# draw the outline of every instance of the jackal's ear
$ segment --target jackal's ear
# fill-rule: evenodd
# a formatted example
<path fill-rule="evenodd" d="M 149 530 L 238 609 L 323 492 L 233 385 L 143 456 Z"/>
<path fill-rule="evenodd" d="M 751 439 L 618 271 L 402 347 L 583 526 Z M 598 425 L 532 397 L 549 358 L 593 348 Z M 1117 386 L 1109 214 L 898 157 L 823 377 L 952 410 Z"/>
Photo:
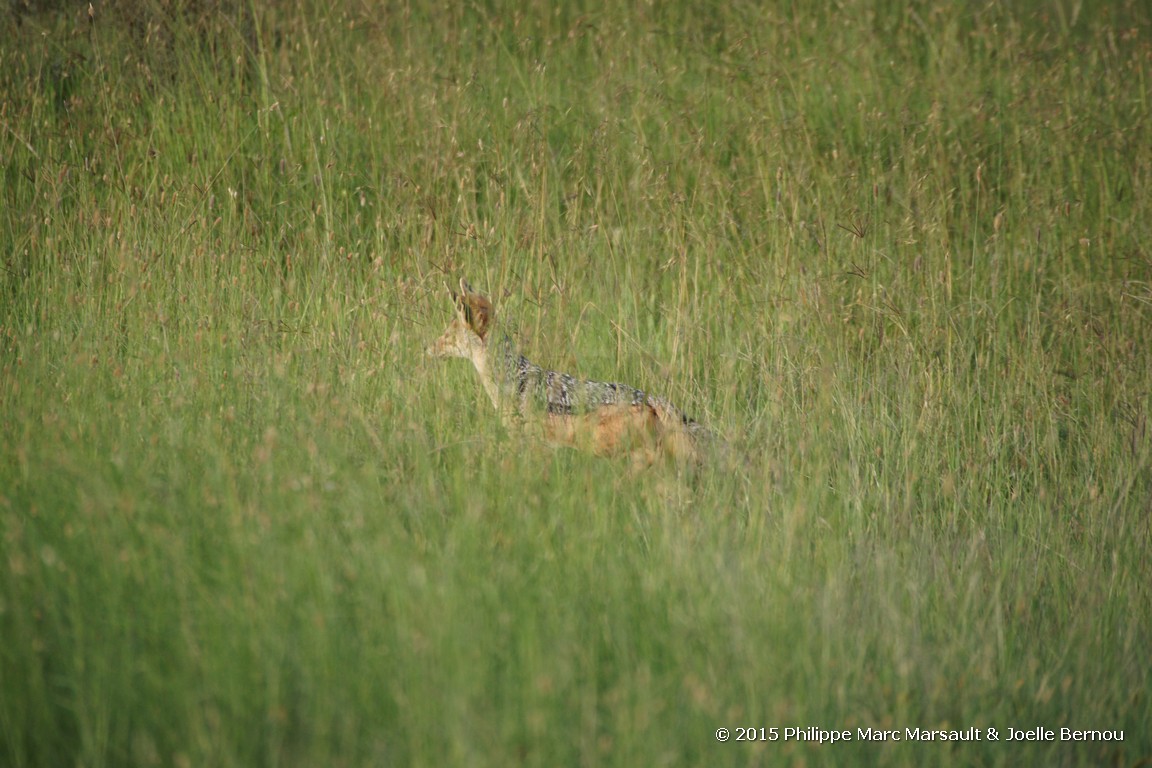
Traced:
<path fill-rule="evenodd" d="M 458 312 L 461 317 L 481 339 L 485 338 L 494 313 L 491 302 L 485 297 L 475 292 L 465 280 L 461 278 L 460 283 L 461 294 L 451 292 Z"/>
<path fill-rule="evenodd" d="M 467 297 L 471 295 L 476 295 L 475 292 L 465 279 L 461 278 L 459 281 L 460 292 L 458 293 L 446 284 L 445 287 L 455 306 L 460 309 L 464 307 Z"/>

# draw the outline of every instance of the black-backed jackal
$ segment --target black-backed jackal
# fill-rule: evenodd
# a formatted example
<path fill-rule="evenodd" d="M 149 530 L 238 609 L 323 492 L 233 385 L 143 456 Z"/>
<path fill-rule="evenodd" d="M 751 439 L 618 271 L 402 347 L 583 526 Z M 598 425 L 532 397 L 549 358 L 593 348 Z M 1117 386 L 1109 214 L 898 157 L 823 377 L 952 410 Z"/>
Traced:
<path fill-rule="evenodd" d="M 425 351 L 431 357 L 460 357 L 472 362 L 491 401 L 506 421 L 517 422 L 550 442 L 581 448 L 602 456 L 628 454 L 637 462 L 652 463 L 663 454 L 686 462 L 700 462 L 704 446 L 714 440 L 711 432 L 667 401 L 625 384 L 586 380 L 542 368 L 521 355 L 507 334 L 493 338 L 494 309 L 490 301 L 460 280 L 460 294 L 449 289 L 456 315 L 440 338 Z"/>

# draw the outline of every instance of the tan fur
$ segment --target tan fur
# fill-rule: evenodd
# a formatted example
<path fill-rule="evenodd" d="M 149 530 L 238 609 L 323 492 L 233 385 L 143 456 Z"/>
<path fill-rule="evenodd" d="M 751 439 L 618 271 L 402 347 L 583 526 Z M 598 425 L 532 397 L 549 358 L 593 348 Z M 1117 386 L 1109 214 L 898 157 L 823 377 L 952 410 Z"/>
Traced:
<path fill-rule="evenodd" d="M 600 408 L 590 413 L 578 415 L 547 415 L 544 429 L 545 437 L 552 442 L 589 451 L 599 456 L 609 456 L 640 451 L 647 452 L 659 444 L 663 429 L 654 411 L 646 406 L 614 405 Z"/>

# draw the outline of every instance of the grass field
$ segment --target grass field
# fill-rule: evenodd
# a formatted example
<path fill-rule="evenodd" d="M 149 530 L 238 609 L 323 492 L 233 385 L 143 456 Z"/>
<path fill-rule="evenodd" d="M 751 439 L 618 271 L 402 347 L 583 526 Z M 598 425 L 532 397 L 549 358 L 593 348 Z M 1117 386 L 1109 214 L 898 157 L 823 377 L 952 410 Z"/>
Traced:
<path fill-rule="evenodd" d="M 1152 759 L 1152 434 L 1152 11 L 1142 2 L 951 3 L 934 0 L 794 4 L 594 3 L 282 3 L 109 1 L 92 5 L 12 2 L 0 28 L 0 766 L 362 766 L 1147 765 Z M 427 360 L 421 352 L 452 317 L 443 286 L 464 277 L 496 298 L 504 325 L 537 363 L 658 391 L 729 438 L 747 466 L 635 471 L 627 464 L 527 444 L 502 427 L 466 362 Z M 915 729 L 980 732 L 977 742 L 909 741 Z M 851 741 L 820 745 L 783 729 L 849 730 Z M 1123 741 L 1062 741 L 1061 729 L 1123 731 Z M 1008 742 L 1009 730 L 1052 729 L 1055 741 Z M 863 741 L 864 729 L 898 730 L 902 741 Z M 765 740 L 738 742 L 739 728 L 764 729 Z"/>

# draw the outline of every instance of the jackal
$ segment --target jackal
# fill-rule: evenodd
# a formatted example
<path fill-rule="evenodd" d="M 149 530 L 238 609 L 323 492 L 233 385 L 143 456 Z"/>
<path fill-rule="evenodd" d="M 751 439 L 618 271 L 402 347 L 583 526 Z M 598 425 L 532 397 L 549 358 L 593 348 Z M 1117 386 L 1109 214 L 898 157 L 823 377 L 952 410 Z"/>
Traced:
<path fill-rule="evenodd" d="M 701 461 L 703 445 L 714 440 L 711 432 L 664 399 L 625 384 L 587 380 L 539 367 L 519 352 L 511 338 L 503 333 L 494 339 L 492 332 L 495 315 L 492 303 L 460 280 L 460 294 L 448 289 L 457 315 L 440 338 L 425 350 L 428 356 L 465 358 L 472 362 L 491 401 L 506 422 L 514 422 L 551 442 L 585 449 L 602 456 L 628 454 L 636 461 L 650 464 L 663 454 L 690 463 Z"/>

